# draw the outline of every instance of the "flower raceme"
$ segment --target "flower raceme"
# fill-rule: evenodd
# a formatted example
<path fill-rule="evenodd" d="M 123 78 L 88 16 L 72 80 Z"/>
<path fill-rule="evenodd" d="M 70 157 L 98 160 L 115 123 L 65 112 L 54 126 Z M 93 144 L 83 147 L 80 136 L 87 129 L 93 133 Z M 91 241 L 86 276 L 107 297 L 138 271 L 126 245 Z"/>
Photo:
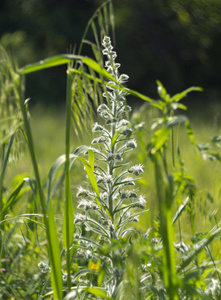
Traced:
<path fill-rule="evenodd" d="M 132 228 L 128 228 L 129 223 L 138 221 L 138 217 L 143 211 L 135 213 L 134 208 L 145 209 L 145 200 L 143 196 L 138 196 L 137 189 L 131 189 L 130 187 L 135 185 L 135 181 L 143 172 L 143 164 L 131 166 L 130 163 L 124 162 L 125 155 L 137 147 L 136 140 L 132 137 L 133 131 L 131 124 L 126 118 L 127 114 L 131 109 L 126 103 L 126 98 L 127 94 L 125 90 L 119 89 L 117 83 L 122 84 L 126 83 L 129 77 L 124 74 L 120 75 L 118 71 L 120 64 L 115 62 L 117 56 L 113 48 L 109 37 L 104 37 L 102 44 L 104 48 L 103 53 L 107 58 L 105 65 L 108 72 L 115 78 L 116 82 L 109 82 L 103 95 L 106 100 L 106 104 L 101 104 L 98 108 L 98 113 L 105 124 L 94 123 L 92 131 L 98 136 L 92 140 L 93 147 L 89 147 L 94 151 L 95 158 L 94 173 L 99 190 L 99 197 L 88 182 L 88 188 L 79 187 L 77 194 L 79 201 L 78 208 L 83 209 L 84 213 L 75 215 L 75 224 L 79 226 L 79 233 L 84 228 L 95 235 L 90 235 L 91 243 L 89 243 L 93 250 L 92 259 L 94 264 L 101 261 L 100 253 L 104 243 L 111 244 L 113 239 L 119 240 L 131 233 Z M 107 286 L 107 291 L 109 295 L 113 295 L 114 285 L 116 288 L 116 277 L 114 280 L 115 264 L 116 257 L 113 253 L 101 259 L 107 267 L 106 271 L 108 274 L 106 280 L 112 278 Z M 89 238 L 85 236 L 81 233 L 80 239 L 89 241 Z M 121 260 L 124 259 L 121 252 Z"/>

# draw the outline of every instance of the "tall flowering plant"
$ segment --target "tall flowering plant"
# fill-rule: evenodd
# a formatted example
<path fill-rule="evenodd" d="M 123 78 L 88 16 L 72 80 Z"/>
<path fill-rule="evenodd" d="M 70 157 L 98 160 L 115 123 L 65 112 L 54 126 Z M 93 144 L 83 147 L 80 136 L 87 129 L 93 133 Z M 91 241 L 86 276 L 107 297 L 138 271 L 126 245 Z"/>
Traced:
<path fill-rule="evenodd" d="M 99 191 L 99 193 L 92 188 L 91 182 L 88 181 L 87 187 L 79 187 L 77 194 L 79 201 L 78 208 L 84 211 L 82 213 L 78 213 L 75 218 L 78 245 L 77 258 L 84 257 L 88 262 L 88 269 L 84 271 L 83 268 L 75 275 L 76 281 L 87 280 L 89 273 L 98 274 L 97 284 L 102 286 L 108 295 L 112 296 L 116 293 L 116 289 L 122 279 L 124 266 L 123 262 L 126 256 L 126 249 L 129 245 L 128 238 L 136 230 L 128 225 L 132 222 L 137 222 L 140 214 L 144 212 L 146 201 L 142 195 L 138 196 L 138 191 L 135 187 L 135 182 L 143 172 L 143 167 L 141 164 L 137 165 L 133 165 L 129 162 L 124 161 L 127 153 L 131 151 L 137 147 L 136 140 L 132 137 L 133 131 L 131 124 L 126 118 L 127 112 L 132 109 L 125 102 L 127 93 L 119 87 L 128 81 L 128 76 L 124 74 L 120 75 L 118 71 L 120 64 L 115 62 L 117 55 L 114 51 L 109 37 L 104 37 L 102 45 L 104 46 L 103 54 L 107 56 L 107 60 L 105 66 L 110 75 L 114 77 L 116 82 L 108 82 L 106 92 L 102 95 L 107 99 L 106 104 L 101 104 L 98 108 L 98 113 L 104 121 L 103 124 L 95 123 L 92 130 L 97 136 L 92 140 L 92 145 L 87 153 L 92 150 L 94 154 L 94 169 L 93 171 Z M 124 243 L 124 247 L 118 247 L 120 243 Z M 136 207 L 143 211 L 135 212 Z M 117 244 L 117 250 L 114 248 L 113 243 Z M 87 284 L 92 281 L 88 280 Z"/>

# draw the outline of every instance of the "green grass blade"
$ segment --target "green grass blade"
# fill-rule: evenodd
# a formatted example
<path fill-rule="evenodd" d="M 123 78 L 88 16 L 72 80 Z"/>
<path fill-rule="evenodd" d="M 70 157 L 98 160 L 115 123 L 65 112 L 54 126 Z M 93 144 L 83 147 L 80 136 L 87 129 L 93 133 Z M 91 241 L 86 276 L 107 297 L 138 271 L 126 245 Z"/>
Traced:
<path fill-rule="evenodd" d="M 108 5 L 108 3 L 111 3 L 111 0 L 109 0 L 105 2 L 99 7 L 98 8 L 94 13 L 93 15 L 88 22 L 84 32 L 82 38 L 79 48 L 78 54 L 80 54 L 81 53 L 84 42 L 84 41 L 86 38 L 86 36 L 90 28 L 95 21 L 95 20 L 99 18 L 100 14 L 102 14 L 102 9 L 103 11 L 104 7 Z M 111 15 L 110 17 L 110 24 L 111 22 Z M 93 28 L 92 29 L 93 31 Z"/>
<path fill-rule="evenodd" d="M 55 220 L 53 211 L 52 202 L 50 202 L 49 205 L 48 223 L 49 229 L 48 234 L 49 232 L 49 238 L 48 242 L 49 246 L 49 254 L 51 270 L 51 280 L 53 292 L 53 298 L 57 300 L 58 300 L 62 299 L 63 291 L 62 292 L 63 286 L 62 277 L 61 264 L 60 249 Z"/>
<path fill-rule="evenodd" d="M 49 68 L 54 67 L 65 64 L 67 64 L 72 61 L 75 60 L 79 60 L 83 57 L 78 55 L 63 54 L 62 55 L 56 56 L 42 60 L 36 63 L 35 63 L 25 66 L 17 71 L 21 74 L 26 74 Z"/>
<path fill-rule="evenodd" d="M 0 214 L 0 220 L 2 220 L 7 213 L 9 208 L 13 206 L 12 205 L 16 203 L 19 198 L 18 197 L 19 194 L 21 190 L 22 189 L 25 182 L 23 179 L 15 188 L 10 195 L 7 201 L 3 207 Z"/>
<path fill-rule="evenodd" d="M 65 204 L 64 216 L 63 223 L 63 247 L 66 249 L 70 248 L 72 244 L 73 240 L 74 228 L 74 209 L 71 194 L 71 190 L 68 195 L 68 199 L 65 200 L 68 202 L 66 206 Z"/>
<path fill-rule="evenodd" d="M 95 158 L 94 153 L 90 148 L 88 151 L 88 157 L 89 163 L 92 169 L 93 172 L 94 170 L 94 166 Z"/>
<path fill-rule="evenodd" d="M 66 156 L 65 155 L 61 155 L 54 163 L 51 168 L 49 172 L 48 179 L 48 198 L 47 200 L 48 204 L 51 198 L 51 190 L 52 182 L 57 171 L 60 167 L 61 165 L 65 163 L 66 159 Z"/>
<path fill-rule="evenodd" d="M 0 177 L 0 211 L 2 210 L 2 206 L 3 190 L 3 182 L 6 168 L 9 158 L 10 152 L 12 147 L 14 136 L 15 135 L 12 135 L 9 141 L 5 156 L 4 157 L 2 164 L 1 172 Z"/>
<path fill-rule="evenodd" d="M 171 98 L 172 103 L 173 101 L 177 102 L 181 100 L 183 98 L 187 96 L 187 94 L 193 91 L 202 91 L 204 90 L 200 87 L 191 87 L 183 91 L 182 92 L 175 95 Z"/>
<path fill-rule="evenodd" d="M 90 58 L 86 57 L 82 58 L 82 60 L 85 64 L 96 72 L 105 77 L 106 77 L 111 80 L 117 83 L 116 79 L 107 72 L 106 69 L 99 65 L 97 62 Z"/>
<path fill-rule="evenodd" d="M 181 204 L 179 208 L 175 214 L 174 218 L 173 219 L 172 224 L 174 224 L 178 219 L 186 207 L 190 200 L 190 199 L 189 195 L 185 200 L 184 203 Z"/>
<path fill-rule="evenodd" d="M 77 158 L 84 164 L 84 165 L 89 179 L 93 189 L 96 193 L 99 198 L 99 191 L 95 176 L 93 172 L 94 166 L 89 163 L 84 159 L 80 157 Z M 92 152 L 94 151 L 90 150 L 88 151 L 92 151 Z"/>

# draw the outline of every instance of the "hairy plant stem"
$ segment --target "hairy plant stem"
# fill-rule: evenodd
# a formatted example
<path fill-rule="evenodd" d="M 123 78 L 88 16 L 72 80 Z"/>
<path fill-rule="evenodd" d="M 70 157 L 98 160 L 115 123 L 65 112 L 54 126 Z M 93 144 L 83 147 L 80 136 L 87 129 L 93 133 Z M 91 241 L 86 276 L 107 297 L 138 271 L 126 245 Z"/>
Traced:
<path fill-rule="evenodd" d="M 109 212 L 111 216 L 113 222 L 114 222 L 113 205 L 112 188 L 112 182 L 110 186 L 110 187 L 109 204 Z M 115 165 L 115 160 L 114 160 L 110 162 L 109 167 L 109 173 L 114 179 Z M 115 121 L 112 125 L 111 123 L 111 145 L 115 134 L 116 128 L 116 124 Z M 114 100 L 112 103 L 112 113 L 114 117 L 116 114 L 116 105 Z M 111 148 L 111 152 L 114 156 L 115 150 L 115 143 L 114 143 Z"/>

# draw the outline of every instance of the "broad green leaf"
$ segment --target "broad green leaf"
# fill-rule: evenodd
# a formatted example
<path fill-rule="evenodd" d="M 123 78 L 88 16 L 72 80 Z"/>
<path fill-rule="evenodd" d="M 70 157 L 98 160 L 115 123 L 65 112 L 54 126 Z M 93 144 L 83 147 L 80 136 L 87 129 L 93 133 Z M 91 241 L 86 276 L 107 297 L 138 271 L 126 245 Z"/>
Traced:
<path fill-rule="evenodd" d="M 67 64 L 72 61 L 75 60 L 81 60 L 82 58 L 82 56 L 77 55 L 63 54 L 62 55 L 56 56 L 42 60 L 38 62 L 25 66 L 17 71 L 21 74 L 26 74 L 34 72 L 48 68 L 55 67 L 60 65 Z"/>
<path fill-rule="evenodd" d="M 53 299 L 58 300 L 62 299 L 63 291 L 62 292 L 63 284 L 62 279 L 61 264 L 60 249 L 55 220 L 53 211 L 52 202 L 50 202 L 49 205 L 48 226 L 48 236 L 49 234 L 48 245 L 50 262 L 51 270 L 51 280 L 53 292 Z"/>
<path fill-rule="evenodd" d="M 155 136 L 152 141 L 154 146 L 155 151 L 159 150 L 166 142 L 168 138 L 169 134 L 169 128 L 167 127 L 164 128 L 159 130 L 155 132 Z"/>

